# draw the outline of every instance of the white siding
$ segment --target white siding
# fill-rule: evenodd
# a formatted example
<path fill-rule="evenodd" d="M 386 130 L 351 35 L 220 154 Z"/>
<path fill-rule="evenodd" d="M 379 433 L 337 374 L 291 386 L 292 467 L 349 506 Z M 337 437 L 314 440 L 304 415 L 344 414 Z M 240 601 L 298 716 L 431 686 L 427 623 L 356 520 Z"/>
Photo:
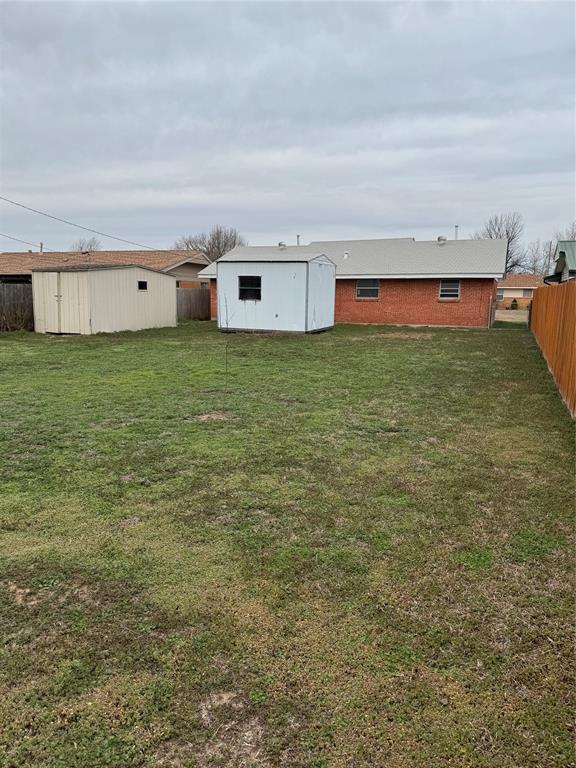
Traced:
<path fill-rule="evenodd" d="M 307 267 L 306 262 L 292 263 L 270 262 L 218 262 L 218 326 L 222 329 L 284 331 L 305 332 L 306 275 Z M 261 301 L 239 300 L 239 287 L 238 280 L 239 276 L 261 276 Z"/>
<path fill-rule="evenodd" d="M 89 279 L 92 325 L 92 333 L 137 330 L 148 328 L 176 326 L 176 286 L 174 277 L 136 267 L 123 269 L 97 270 L 89 272 Z M 147 291 L 138 290 L 138 281 L 147 281 Z"/>
<path fill-rule="evenodd" d="M 308 283 L 308 308 L 307 331 L 316 331 L 334 326 L 335 290 L 335 265 L 328 260 L 317 259 L 309 262 Z"/>

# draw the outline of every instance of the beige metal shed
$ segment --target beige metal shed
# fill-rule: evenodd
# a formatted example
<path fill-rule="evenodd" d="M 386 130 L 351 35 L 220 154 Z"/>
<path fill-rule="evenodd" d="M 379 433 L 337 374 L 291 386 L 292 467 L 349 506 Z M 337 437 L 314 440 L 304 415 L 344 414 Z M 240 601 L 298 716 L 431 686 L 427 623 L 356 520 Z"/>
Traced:
<path fill-rule="evenodd" d="M 173 326 L 177 325 L 176 294 L 176 281 L 173 276 L 148 268 L 132 265 L 93 265 L 45 268 L 32 271 L 32 280 L 35 326 L 36 332 L 43 333 L 90 335 L 97 333 Z"/>

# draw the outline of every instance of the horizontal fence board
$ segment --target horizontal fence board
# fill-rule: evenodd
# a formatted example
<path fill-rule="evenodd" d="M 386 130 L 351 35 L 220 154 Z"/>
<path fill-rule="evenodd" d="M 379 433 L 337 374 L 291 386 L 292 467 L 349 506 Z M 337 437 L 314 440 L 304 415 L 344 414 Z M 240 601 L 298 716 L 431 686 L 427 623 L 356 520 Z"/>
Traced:
<path fill-rule="evenodd" d="M 10 331 L 23 329 L 28 330 L 33 330 L 34 324 L 32 289 L 32 284 L 0 283 L 0 332 Z"/>
<path fill-rule="evenodd" d="M 572 415 L 576 415 L 576 279 L 560 284 L 542 287 L 535 290 L 531 310 L 530 327 L 565 402 Z"/>
<path fill-rule="evenodd" d="M 177 288 L 177 316 L 178 320 L 184 320 L 188 319 L 199 320 L 210 320 L 210 291 L 207 285 L 195 288 Z"/>

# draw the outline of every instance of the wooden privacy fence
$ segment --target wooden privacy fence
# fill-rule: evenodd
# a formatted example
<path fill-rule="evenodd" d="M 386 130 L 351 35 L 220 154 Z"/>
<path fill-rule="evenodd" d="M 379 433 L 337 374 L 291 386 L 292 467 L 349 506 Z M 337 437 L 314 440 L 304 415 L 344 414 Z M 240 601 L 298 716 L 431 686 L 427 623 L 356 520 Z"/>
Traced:
<path fill-rule="evenodd" d="M 535 290 L 531 308 L 530 327 L 566 404 L 572 415 L 576 414 L 576 279 L 565 283 L 542 287 Z"/>
<path fill-rule="evenodd" d="M 192 319 L 197 320 L 210 320 L 210 291 L 208 286 L 201 286 L 196 288 L 177 288 L 177 316 L 178 320 Z"/>
<path fill-rule="evenodd" d="M 20 284 L 0 283 L 0 332 L 12 331 L 21 329 L 34 330 L 33 300 L 32 297 L 32 288 L 31 284 Z"/>

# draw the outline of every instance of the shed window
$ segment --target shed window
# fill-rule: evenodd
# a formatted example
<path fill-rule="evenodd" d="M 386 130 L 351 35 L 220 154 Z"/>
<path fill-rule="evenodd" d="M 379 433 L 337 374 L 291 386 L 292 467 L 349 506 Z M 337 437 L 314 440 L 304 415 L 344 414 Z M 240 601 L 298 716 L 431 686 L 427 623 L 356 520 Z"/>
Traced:
<path fill-rule="evenodd" d="M 460 280 L 440 280 L 439 299 L 460 299 Z"/>
<path fill-rule="evenodd" d="M 239 276 L 238 280 L 239 282 L 239 300 L 248 300 L 261 301 L 261 276 Z"/>
<path fill-rule="evenodd" d="M 523 297 L 526 298 L 531 298 L 533 294 L 533 289 L 529 288 L 530 289 L 523 289 Z"/>
<path fill-rule="evenodd" d="M 498 289 L 496 293 L 496 299 L 499 301 L 503 300 L 504 296 L 504 290 L 502 289 Z"/>
<path fill-rule="evenodd" d="M 138 290 L 141 291 L 147 291 L 148 285 L 147 281 L 138 281 Z"/>
<path fill-rule="evenodd" d="M 379 298 L 379 279 L 358 279 L 356 282 L 356 298 Z"/>

